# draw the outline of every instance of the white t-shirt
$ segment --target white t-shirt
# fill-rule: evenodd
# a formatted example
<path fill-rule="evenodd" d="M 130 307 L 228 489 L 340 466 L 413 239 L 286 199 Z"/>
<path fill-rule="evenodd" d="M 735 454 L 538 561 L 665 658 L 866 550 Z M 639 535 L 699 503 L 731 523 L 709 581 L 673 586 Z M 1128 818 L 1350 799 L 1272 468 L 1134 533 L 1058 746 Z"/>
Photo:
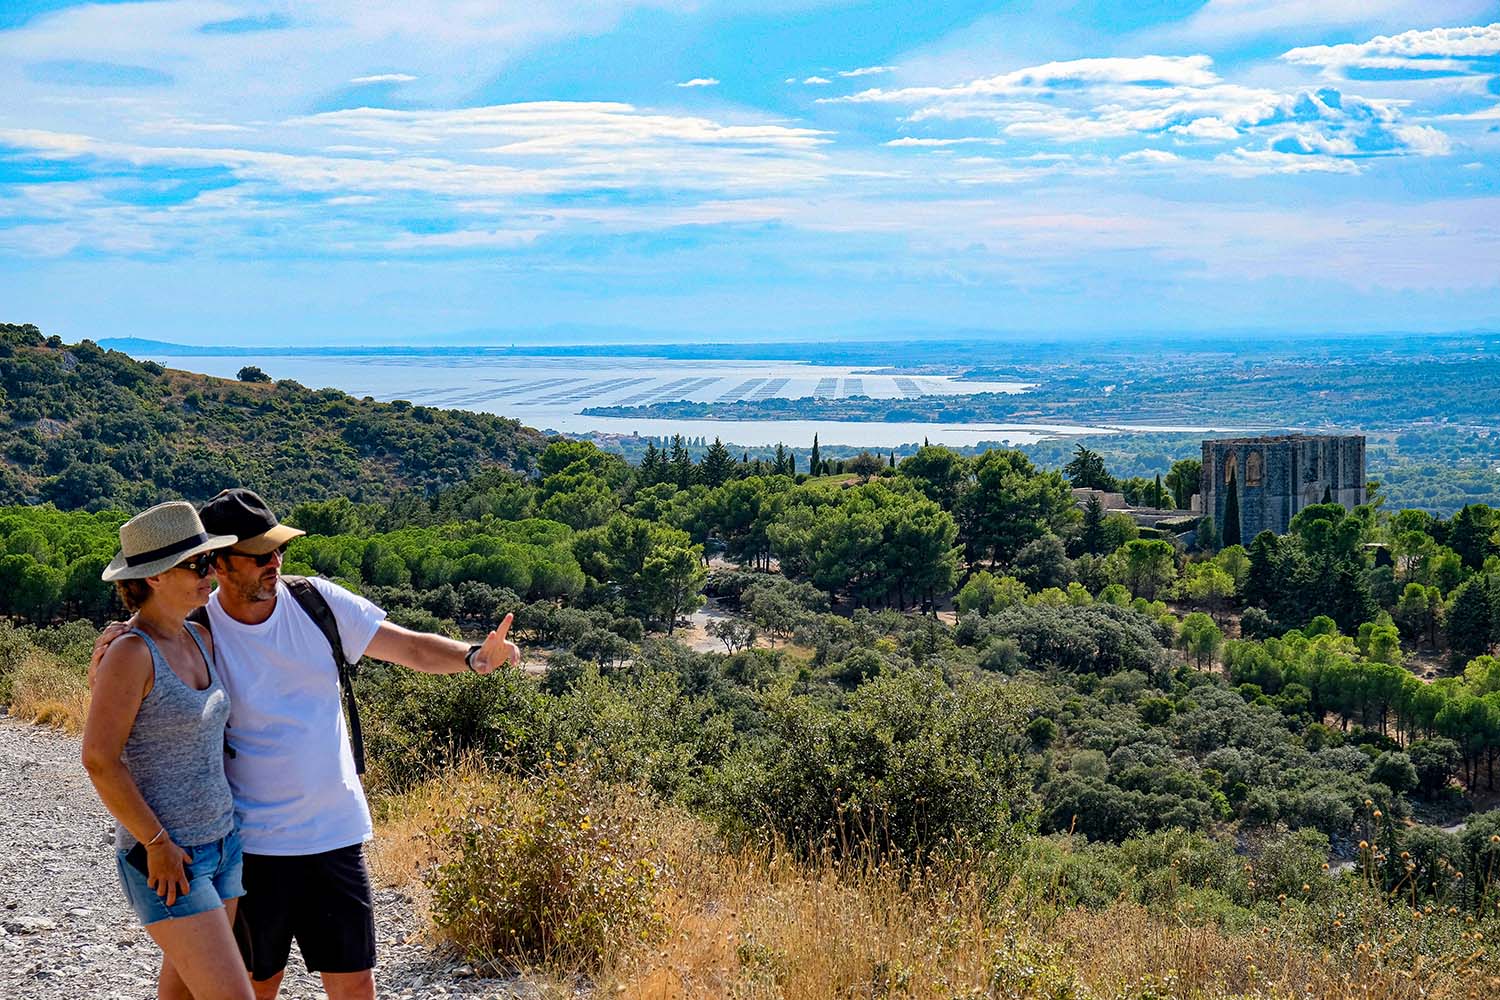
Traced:
<path fill-rule="evenodd" d="M 284 582 L 278 582 L 276 608 L 265 622 L 252 626 L 235 621 L 222 609 L 217 590 L 209 597 L 208 610 L 220 674 L 232 700 L 226 739 L 235 756 L 226 757 L 225 768 L 234 799 L 245 852 L 281 856 L 314 854 L 358 844 L 372 837 L 371 819 L 348 739 L 335 660 L 326 637 L 295 600 Z M 346 656 L 358 660 L 375 635 L 386 614 L 370 602 L 324 579 L 310 578 L 334 613 Z"/>

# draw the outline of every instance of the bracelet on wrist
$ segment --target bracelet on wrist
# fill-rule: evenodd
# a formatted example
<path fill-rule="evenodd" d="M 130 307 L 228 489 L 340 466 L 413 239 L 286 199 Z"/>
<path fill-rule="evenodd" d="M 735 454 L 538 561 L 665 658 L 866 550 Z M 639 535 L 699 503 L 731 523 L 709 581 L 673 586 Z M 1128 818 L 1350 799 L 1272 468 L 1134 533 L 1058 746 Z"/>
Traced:
<path fill-rule="evenodd" d="M 472 644 L 465 656 L 464 660 L 466 668 L 471 672 L 478 673 L 473 664 L 473 657 L 483 648 L 481 644 Z"/>
<path fill-rule="evenodd" d="M 149 848 L 169 838 L 164 827 L 161 827 L 151 839 L 144 844 Z"/>

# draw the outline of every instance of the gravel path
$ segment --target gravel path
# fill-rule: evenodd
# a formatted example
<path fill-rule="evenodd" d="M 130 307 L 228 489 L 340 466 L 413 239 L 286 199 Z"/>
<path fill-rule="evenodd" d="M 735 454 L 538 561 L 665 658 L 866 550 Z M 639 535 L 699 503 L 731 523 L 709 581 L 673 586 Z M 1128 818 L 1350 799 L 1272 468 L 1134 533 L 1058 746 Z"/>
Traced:
<path fill-rule="evenodd" d="M 114 864 L 110 820 L 81 767 L 79 739 L 0 716 L 0 996 L 7 1000 L 147 1000 L 154 997 L 159 953 L 124 902 Z M 465 997 L 510 1000 L 536 997 L 536 991 L 516 981 L 474 977 L 465 967 L 436 955 L 421 942 L 421 920 L 408 898 L 397 890 L 381 889 L 376 892 L 379 967 L 376 980 L 382 998 Z M 324 996 L 315 976 L 308 974 L 294 951 L 280 995 L 287 1000 L 315 1000 Z"/>

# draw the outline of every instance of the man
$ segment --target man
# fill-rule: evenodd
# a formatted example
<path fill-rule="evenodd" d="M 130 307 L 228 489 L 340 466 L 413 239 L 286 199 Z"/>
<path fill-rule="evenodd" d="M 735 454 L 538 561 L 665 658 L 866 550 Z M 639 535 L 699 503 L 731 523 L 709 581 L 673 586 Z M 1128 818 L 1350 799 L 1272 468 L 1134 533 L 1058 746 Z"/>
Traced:
<path fill-rule="evenodd" d="M 240 903 L 241 943 L 257 1000 L 273 1000 L 277 994 L 294 939 L 309 970 L 320 974 L 329 1000 L 374 999 L 375 932 L 372 895 L 362 851 L 373 830 L 341 709 L 339 673 L 330 640 L 279 577 L 285 545 L 304 532 L 281 524 L 260 497 L 246 488 L 222 491 L 199 512 L 208 533 L 235 535 L 241 540 L 216 555 L 217 588 L 206 607 L 220 671 L 231 698 L 226 771 L 234 796 L 245 855 L 245 896 Z M 409 631 L 385 620 L 385 613 L 370 602 L 324 579 L 309 579 L 330 610 L 345 657 L 355 663 L 363 654 L 427 673 L 488 672 L 520 661 L 519 648 L 508 639 L 510 615 L 479 645 L 471 646 L 439 635 Z M 101 636 L 100 648 L 113 638 L 113 628 Z"/>

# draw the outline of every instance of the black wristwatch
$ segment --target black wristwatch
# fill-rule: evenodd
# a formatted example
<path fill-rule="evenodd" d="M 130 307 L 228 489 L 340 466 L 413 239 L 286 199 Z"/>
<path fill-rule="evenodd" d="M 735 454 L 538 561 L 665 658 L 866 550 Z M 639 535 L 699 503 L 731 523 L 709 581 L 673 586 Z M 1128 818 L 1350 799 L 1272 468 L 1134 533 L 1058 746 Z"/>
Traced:
<path fill-rule="evenodd" d="M 465 665 L 470 672 L 478 673 L 473 664 L 473 659 L 476 653 L 483 648 L 482 644 L 472 644 L 469 648 L 464 659 Z"/>

